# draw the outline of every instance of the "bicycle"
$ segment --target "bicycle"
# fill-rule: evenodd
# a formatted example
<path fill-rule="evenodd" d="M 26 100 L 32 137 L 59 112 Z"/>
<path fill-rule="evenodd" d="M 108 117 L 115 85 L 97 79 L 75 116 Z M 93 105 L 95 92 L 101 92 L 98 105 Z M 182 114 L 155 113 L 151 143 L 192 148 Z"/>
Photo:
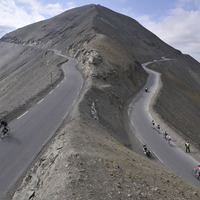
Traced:
<path fill-rule="evenodd" d="M 1 132 L 1 139 L 3 139 L 10 134 L 10 128 L 7 126 L 3 128 Z"/>
<path fill-rule="evenodd" d="M 166 140 L 167 140 L 168 143 L 171 147 L 172 145 L 172 140 L 170 135 L 168 135 Z"/>
<path fill-rule="evenodd" d="M 192 170 L 192 174 L 199 180 L 200 180 L 200 173 L 199 168 L 195 168 Z"/>

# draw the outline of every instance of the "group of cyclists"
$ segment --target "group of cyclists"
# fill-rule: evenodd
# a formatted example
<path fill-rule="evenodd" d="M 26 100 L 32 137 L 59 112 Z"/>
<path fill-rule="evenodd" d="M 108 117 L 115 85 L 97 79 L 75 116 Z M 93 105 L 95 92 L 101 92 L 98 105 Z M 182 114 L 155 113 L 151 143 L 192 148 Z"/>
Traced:
<path fill-rule="evenodd" d="M 200 163 L 198 166 L 193 169 L 193 174 L 196 178 L 200 179 Z M 165 131 L 163 134 L 163 137 L 168 141 L 169 145 L 171 141 L 172 140 L 170 135 Z M 186 153 L 190 153 L 190 143 L 187 141 L 185 144 L 186 149 Z M 159 132 L 161 129 L 159 123 L 156 127 L 154 120 L 152 120 L 152 124 L 153 128 L 156 128 Z"/>
<path fill-rule="evenodd" d="M 198 166 L 194 168 L 192 172 L 194 176 L 200 180 L 200 164 L 198 164 Z M 168 131 L 164 131 L 163 133 L 163 137 L 170 145 L 172 140 L 171 137 L 167 132 Z M 153 119 L 152 122 L 152 127 L 158 131 L 161 132 L 161 128 L 159 124 L 156 125 L 155 121 Z M 186 153 L 190 153 L 190 143 L 187 141 L 185 144 L 186 149 Z M 141 147 L 143 148 L 143 152 L 147 155 L 146 153 L 147 153 L 148 151 L 150 156 L 150 152 L 147 148 L 147 145 L 145 144 Z M 146 86 L 145 91 L 145 92 L 149 92 L 149 90 Z"/>
<path fill-rule="evenodd" d="M 164 139 L 170 144 L 172 140 L 171 137 L 167 132 L 166 130 L 163 134 Z M 161 128 L 159 124 L 157 125 L 156 125 L 154 120 L 152 120 L 152 124 L 153 128 L 159 130 L 157 131 L 161 131 Z"/>
<path fill-rule="evenodd" d="M 9 133 L 9 129 L 8 124 L 5 120 L 0 120 L 0 124 L 1 136 L 2 140 L 3 139 L 5 135 Z"/>

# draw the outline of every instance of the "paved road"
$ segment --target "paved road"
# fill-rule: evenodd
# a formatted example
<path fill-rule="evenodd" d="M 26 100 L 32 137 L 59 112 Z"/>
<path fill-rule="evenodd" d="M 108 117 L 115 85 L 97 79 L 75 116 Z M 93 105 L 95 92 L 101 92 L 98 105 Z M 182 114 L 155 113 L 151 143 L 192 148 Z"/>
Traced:
<path fill-rule="evenodd" d="M 65 74 L 64 80 L 43 99 L 38 102 L 38 104 L 33 107 L 15 120 L 10 123 L 9 125 L 11 129 L 11 134 L 7 137 L 0 141 L 0 197 L 3 197 L 11 188 L 29 166 L 39 153 L 47 142 L 52 136 L 59 127 L 65 118 L 72 108 L 74 103 L 82 88 L 83 80 L 79 72 L 74 68 L 77 63 L 74 59 L 68 58 L 70 60 L 62 66 Z"/>
<path fill-rule="evenodd" d="M 152 118 L 149 112 L 149 103 L 157 88 L 159 79 L 159 74 L 146 68 L 145 68 L 149 75 L 147 82 L 145 87 L 148 87 L 150 91 L 146 93 L 143 89 L 132 102 L 129 107 L 128 113 L 132 123 L 135 128 L 139 138 L 143 144 L 147 144 L 149 148 L 160 161 L 168 168 L 174 171 L 185 179 L 189 180 L 189 181 L 198 186 L 200 186 L 200 181 L 195 178 L 192 174 L 193 168 L 197 166 L 198 162 L 191 157 L 176 146 L 173 142 L 169 145 L 163 137 L 163 134 L 156 130 L 152 128 L 152 123 L 151 125 Z M 144 67 L 150 63 L 147 63 L 142 66 Z"/>

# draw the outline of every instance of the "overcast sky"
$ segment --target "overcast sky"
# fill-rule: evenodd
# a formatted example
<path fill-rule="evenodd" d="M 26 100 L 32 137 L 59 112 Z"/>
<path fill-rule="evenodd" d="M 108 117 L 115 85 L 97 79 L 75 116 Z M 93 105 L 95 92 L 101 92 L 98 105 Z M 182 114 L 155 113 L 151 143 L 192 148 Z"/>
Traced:
<path fill-rule="evenodd" d="M 92 0 L 70 0 L 72 1 L 64 0 L 0 0 L 0 37 L 1 37 L 8 32 L 32 23 L 52 17 L 65 11 L 72 8 L 89 4 L 99 4 L 122 14 L 132 17 L 149 30 L 155 34 L 165 42 L 187 54 L 189 54 L 200 62 L 200 0 Z"/>

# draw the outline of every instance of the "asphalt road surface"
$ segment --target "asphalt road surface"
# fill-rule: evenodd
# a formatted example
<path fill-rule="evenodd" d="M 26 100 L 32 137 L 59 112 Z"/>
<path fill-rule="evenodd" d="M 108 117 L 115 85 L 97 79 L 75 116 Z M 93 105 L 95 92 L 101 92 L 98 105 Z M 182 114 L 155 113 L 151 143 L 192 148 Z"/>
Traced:
<path fill-rule="evenodd" d="M 62 82 L 48 94 L 45 98 L 40 100 L 36 105 L 19 117 L 11 122 L 9 124 L 11 131 L 10 135 L 9 135 L 2 140 L 0 138 L 0 198 L 6 195 L 7 192 L 13 187 L 16 182 L 25 171 L 30 165 L 47 142 L 53 135 L 59 127 L 68 114 L 72 108 L 74 103 L 82 88 L 83 80 L 80 74 L 76 69 L 75 66 L 77 63 L 75 60 L 67 57 L 69 60 L 67 63 L 63 64 L 63 68 L 65 76 Z"/>
<path fill-rule="evenodd" d="M 159 79 L 159 74 L 144 67 L 150 63 L 147 63 L 142 65 L 149 74 L 149 76 L 145 87 L 149 87 L 149 92 L 145 92 L 145 88 L 137 95 L 132 102 L 129 107 L 128 114 L 140 140 L 143 144 L 147 144 L 148 149 L 152 150 L 152 156 L 158 158 L 163 165 L 180 175 L 183 178 L 189 181 L 198 186 L 200 186 L 200 181 L 192 175 L 192 170 L 199 165 L 197 161 L 177 147 L 173 141 L 173 137 L 170 145 L 163 137 L 163 132 L 158 130 L 152 126 L 152 118 L 149 112 L 149 105 L 150 101 L 158 87 Z M 141 147 L 142 150 L 142 144 Z"/>

